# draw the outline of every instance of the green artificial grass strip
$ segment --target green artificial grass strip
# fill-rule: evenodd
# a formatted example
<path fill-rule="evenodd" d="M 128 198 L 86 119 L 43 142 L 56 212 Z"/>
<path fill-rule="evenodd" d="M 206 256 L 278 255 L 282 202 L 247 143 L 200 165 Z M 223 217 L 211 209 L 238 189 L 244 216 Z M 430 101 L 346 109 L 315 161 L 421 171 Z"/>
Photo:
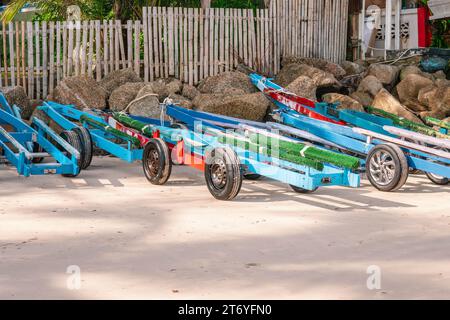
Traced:
<path fill-rule="evenodd" d="M 148 125 L 140 121 L 132 119 L 132 118 L 122 113 L 113 113 L 113 118 L 117 121 L 130 128 L 137 130 L 145 135 L 149 137 L 152 137 L 154 133 L 153 127 L 152 125 Z"/>
<path fill-rule="evenodd" d="M 434 118 L 430 117 L 426 117 L 425 121 L 431 125 L 438 126 L 438 127 L 450 130 L 450 122 L 448 122 Z"/>
<path fill-rule="evenodd" d="M 305 166 L 313 168 L 319 171 L 323 171 L 324 167 L 324 164 L 318 161 L 298 156 L 282 150 L 276 149 L 271 149 L 266 147 L 262 147 L 254 143 L 248 141 L 243 138 L 227 135 L 223 135 L 218 138 L 218 141 L 223 144 L 231 145 L 237 147 L 260 154 L 296 164 Z"/>
<path fill-rule="evenodd" d="M 270 149 L 275 144 L 279 149 L 290 154 L 308 159 L 332 164 L 343 168 L 354 169 L 358 169 L 360 165 L 360 161 L 358 158 L 310 146 L 304 144 L 291 142 L 265 136 L 261 134 L 251 133 L 250 136 L 250 140 L 254 143 L 267 145 Z"/>
<path fill-rule="evenodd" d="M 423 124 L 419 124 L 393 114 L 377 108 L 369 106 L 367 110 L 369 113 L 384 117 L 392 120 L 395 125 L 399 126 L 412 131 L 430 136 L 440 138 L 449 138 L 449 136 L 441 133 L 438 131 L 428 126 Z"/>
<path fill-rule="evenodd" d="M 139 139 L 138 139 L 111 127 L 110 126 L 92 119 L 89 117 L 84 115 L 80 117 L 80 122 L 89 124 L 92 126 L 102 129 L 106 132 L 111 134 L 123 140 L 131 142 L 134 146 L 140 148 L 141 146 Z"/>

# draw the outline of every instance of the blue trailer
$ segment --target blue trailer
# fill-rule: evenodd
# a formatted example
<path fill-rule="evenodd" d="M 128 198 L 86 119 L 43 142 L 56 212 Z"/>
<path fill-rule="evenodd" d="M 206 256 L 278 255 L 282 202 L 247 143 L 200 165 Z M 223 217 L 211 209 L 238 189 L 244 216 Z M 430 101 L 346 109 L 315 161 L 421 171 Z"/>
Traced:
<path fill-rule="evenodd" d="M 59 136 L 48 126 L 41 120 L 34 118 L 30 127 L 21 117 L 19 108 L 9 105 L 4 96 L 0 93 L 0 147 L 2 156 L 6 161 L 17 169 L 18 174 L 27 177 L 33 175 L 56 174 L 60 174 L 67 177 L 76 177 L 80 172 L 80 146 L 75 136 L 71 134 Z"/>

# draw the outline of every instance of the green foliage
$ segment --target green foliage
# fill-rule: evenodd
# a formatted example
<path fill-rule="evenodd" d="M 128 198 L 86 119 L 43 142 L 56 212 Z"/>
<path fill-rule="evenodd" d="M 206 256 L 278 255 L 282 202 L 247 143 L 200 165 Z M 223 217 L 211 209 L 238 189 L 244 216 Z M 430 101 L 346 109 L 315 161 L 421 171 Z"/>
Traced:
<path fill-rule="evenodd" d="M 445 35 L 449 35 L 450 33 L 450 19 L 441 19 L 437 20 L 432 20 L 431 23 L 433 29 L 432 46 L 432 47 L 441 48 L 450 48 L 450 43 L 446 40 Z M 428 7 L 428 1 L 430 0 L 420 0 L 420 4 L 424 6 L 424 7 Z"/>

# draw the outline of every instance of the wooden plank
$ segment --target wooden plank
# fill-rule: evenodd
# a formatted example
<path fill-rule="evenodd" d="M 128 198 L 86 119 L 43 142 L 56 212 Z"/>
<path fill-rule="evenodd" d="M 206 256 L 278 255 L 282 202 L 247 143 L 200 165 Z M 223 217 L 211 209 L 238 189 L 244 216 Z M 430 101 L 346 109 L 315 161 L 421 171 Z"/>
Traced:
<path fill-rule="evenodd" d="M 225 27 L 225 43 L 224 41 L 225 49 L 224 69 L 224 70 L 229 72 L 230 68 L 230 22 L 229 18 L 230 16 L 229 9 L 227 8 L 224 13 Z"/>
<path fill-rule="evenodd" d="M 266 54 L 265 59 L 265 70 L 266 74 L 270 74 L 270 67 L 271 49 L 270 45 L 269 26 L 269 10 L 265 9 L 264 12 L 264 17 L 265 37 L 265 50 Z"/>
<path fill-rule="evenodd" d="M 62 41 L 63 41 L 62 45 L 63 49 L 62 56 L 63 63 L 62 64 L 62 72 L 63 70 L 62 78 L 66 77 L 68 73 L 68 40 L 67 42 L 68 35 L 67 37 L 68 30 L 68 26 L 66 22 L 63 22 L 62 27 Z"/>
<path fill-rule="evenodd" d="M 178 18 L 179 26 L 179 47 L 180 57 L 179 74 L 180 80 L 184 81 L 184 74 L 185 76 L 184 67 L 184 62 L 185 58 L 184 51 L 184 17 L 183 8 L 178 8 L 179 12 L 179 20 Z"/>
<path fill-rule="evenodd" d="M 159 45 L 160 39 L 158 39 L 158 16 L 157 7 L 152 7 L 153 11 L 152 15 L 153 21 L 153 42 L 154 46 L 155 64 L 155 74 L 156 78 L 160 78 L 160 66 Z"/>
<path fill-rule="evenodd" d="M 87 71 L 87 75 L 90 77 L 94 76 L 93 75 L 93 69 L 94 43 L 94 35 L 95 21 L 90 20 L 89 25 L 89 33 L 88 52 Z"/>
<path fill-rule="evenodd" d="M 167 12 L 168 16 L 168 51 L 169 55 L 168 59 L 169 65 L 168 63 L 169 71 L 169 76 L 175 76 L 175 65 L 174 50 L 175 52 L 174 43 L 174 8 L 170 7 Z"/>
<path fill-rule="evenodd" d="M 97 82 L 98 80 L 99 82 L 102 77 L 102 73 L 101 54 L 101 23 L 98 19 L 95 22 L 95 41 L 96 51 L 95 49 L 96 55 L 96 66 L 95 70 L 96 76 Z"/>
<path fill-rule="evenodd" d="M 15 63 L 15 59 L 14 32 L 14 26 L 12 22 L 8 22 L 8 32 L 9 44 L 8 42 L 9 52 L 10 67 L 11 75 L 11 82 L 12 86 L 16 86 L 16 76 Z"/>
<path fill-rule="evenodd" d="M 5 86 L 8 86 L 8 72 L 7 53 L 7 44 L 6 29 L 6 25 L 3 21 L 2 26 L 2 31 L 3 49 L 3 56 L 4 74 Z"/>
<path fill-rule="evenodd" d="M 243 27 L 242 14 L 242 10 L 240 9 L 238 9 L 238 40 L 239 48 L 238 52 L 239 58 L 238 60 L 240 60 L 244 58 L 243 41 Z"/>
<path fill-rule="evenodd" d="M 220 20 L 220 9 L 216 8 L 215 10 L 214 8 L 215 20 L 215 24 L 214 45 L 214 75 L 217 75 L 219 72 L 219 62 L 220 64 L 219 57 L 219 51 L 220 49 L 219 44 L 219 40 Z"/>
<path fill-rule="evenodd" d="M 81 22 L 79 21 L 75 21 L 75 45 L 74 58 L 73 56 L 74 62 L 75 74 L 76 76 L 80 74 L 80 57 L 81 37 Z"/>
<path fill-rule="evenodd" d="M 213 76 L 214 74 L 214 31 L 215 27 L 214 14 L 214 9 L 210 8 L 208 9 L 209 15 L 209 48 L 208 46 L 209 54 L 209 64 L 208 62 L 209 68 L 209 76 Z"/>
<path fill-rule="evenodd" d="M 125 55 L 125 50 L 123 37 L 122 26 L 122 22 L 119 20 L 117 20 L 116 23 L 116 30 L 119 43 L 120 56 L 119 60 L 122 67 L 122 68 L 126 68 L 127 66 L 127 58 Z"/>
<path fill-rule="evenodd" d="M 52 20 L 49 24 L 49 91 L 50 95 L 53 91 L 55 82 L 54 75 L 55 77 L 55 63 L 54 65 L 55 57 L 55 48 L 54 50 L 55 44 L 55 24 Z"/>
<path fill-rule="evenodd" d="M 158 34 L 159 56 L 160 60 L 160 73 L 161 77 L 164 77 L 164 66 L 165 68 L 164 62 L 164 58 L 163 37 L 163 29 L 162 31 L 163 25 L 161 7 L 157 7 L 157 12 L 158 26 L 157 30 Z"/>
<path fill-rule="evenodd" d="M 27 22 L 27 39 L 28 61 L 28 94 L 31 99 L 34 99 L 34 72 L 33 68 L 34 64 L 33 47 L 33 26 L 32 22 Z"/>
<path fill-rule="evenodd" d="M 163 22 L 162 27 L 163 25 L 163 34 L 162 39 L 163 37 L 164 57 L 164 74 L 165 78 L 169 78 L 169 57 L 168 28 L 168 20 L 167 7 L 162 7 L 161 10 L 161 14 L 162 12 L 161 18 Z"/>
<path fill-rule="evenodd" d="M 16 46 L 15 50 L 16 54 L 16 70 L 17 84 L 20 85 L 21 85 L 21 78 L 20 74 L 21 70 L 20 61 L 20 57 L 21 53 L 20 48 L 20 26 L 19 22 L 15 22 L 15 28 L 14 26 L 15 32 L 15 42 Z M 24 84 L 23 87 L 25 87 Z"/>
<path fill-rule="evenodd" d="M 184 19 L 183 28 L 183 40 L 184 44 L 183 49 L 183 55 L 184 59 L 183 63 L 184 67 L 184 82 L 188 83 L 189 81 L 189 68 L 188 63 L 189 65 L 188 46 L 188 23 L 189 17 L 188 12 L 188 8 L 183 8 L 184 14 L 184 16 L 183 21 Z"/>
<path fill-rule="evenodd" d="M 133 37 L 133 27 L 132 22 L 133 21 L 129 20 L 127 22 L 127 52 L 128 68 L 132 68 L 133 64 L 133 41 L 132 43 Z"/>
<path fill-rule="evenodd" d="M 108 26 L 109 26 L 108 30 L 109 36 L 109 67 L 110 71 L 114 71 L 115 69 L 114 57 L 115 57 L 114 34 L 114 25 L 112 20 L 109 20 Z"/>
<path fill-rule="evenodd" d="M 108 62 L 109 56 L 108 34 L 108 27 L 107 22 L 105 19 L 103 22 L 103 60 L 102 62 L 104 74 L 102 75 L 105 76 L 108 74 L 109 74 L 109 66 Z"/>
<path fill-rule="evenodd" d="M 121 28 L 120 20 L 116 20 L 114 23 L 113 27 L 114 33 L 113 31 L 114 37 L 114 59 L 115 67 L 114 65 L 115 70 L 119 70 L 120 68 L 120 52 L 119 35 L 119 31 Z"/>
<path fill-rule="evenodd" d="M 36 99 L 40 99 L 41 97 L 41 78 L 40 65 L 41 67 L 40 58 L 40 24 L 37 20 L 34 25 L 35 29 L 34 31 L 35 41 L 35 69 L 34 74 L 35 72 L 36 93 Z"/>
<path fill-rule="evenodd" d="M 188 59 L 188 64 L 189 68 L 188 69 L 189 75 L 188 80 L 190 85 L 194 85 L 193 76 L 193 71 L 194 67 L 193 64 L 194 60 L 193 47 L 193 10 L 192 8 L 188 8 Z"/>
<path fill-rule="evenodd" d="M 224 65 L 225 49 L 224 51 L 225 43 L 225 35 L 224 28 L 225 30 L 224 15 L 224 8 L 220 8 L 219 11 L 219 49 L 219 72 L 223 72 L 224 70 Z"/>
<path fill-rule="evenodd" d="M 26 45 L 25 41 L 26 29 L 26 25 L 24 21 L 22 21 L 21 24 L 21 54 L 22 74 L 22 85 L 25 89 L 28 95 L 28 89 L 26 81 L 26 53 L 25 49 Z M 0 77 L 0 82 L 1 80 L 1 75 Z"/>
<path fill-rule="evenodd" d="M 148 32 L 148 26 L 147 11 L 147 7 L 143 7 L 143 26 L 144 46 L 144 81 L 147 82 L 149 81 L 149 54 L 148 47 L 149 49 Z"/>
<path fill-rule="evenodd" d="M 205 76 L 204 75 L 205 69 L 204 65 L 205 65 L 204 59 L 205 55 L 205 41 L 204 36 L 205 38 L 204 25 L 205 21 L 204 10 L 200 8 L 199 13 L 199 44 L 200 48 L 199 57 L 199 80 L 203 80 Z"/>
<path fill-rule="evenodd" d="M 135 21 L 134 36 L 134 70 L 137 75 L 140 75 L 140 27 L 140 21 Z"/>
<path fill-rule="evenodd" d="M 148 8 L 147 13 L 147 28 L 148 46 L 149 66 L 149 73 L 150 81 L 154 81 L 154 69 L 153 48 L 153 35 L 152 16 L 150 8 Z"/>
<path fill-rule="evenodd" d="M 87 56 L 88 32 L 88 21 L 83 21 L 82 26 L 82 44 L 80 48 L 80 52 L 79 56 L 81 60 L 81 68 L 80 72 L 81 76 L 86 74 L 87 59 L 86 54 Z"/>
<path fill-rule="evenodd" d="M 47 22 L 43 20 L 42 25 L 42 77 L 43 83 L 42 90 L 43 98 L 46 98 L 48 94 L 48 43 L 47 26 Z"/>
<path fill-rule="evenodd" d="M 68 35 L 67 54 L 67 72 L 64 76 L 68 76 L 72 75 L 73 57 L 74 50 L 73 52 L 74 31 L 75 25 L 73 21 L 69 21 L 67 24 L 68 31 Z"/>
<path fill-rule="evenodd" d="M 196 8 L 194 9 L 193 10 L 193 19 L 194 29 L 192 37 L 193 49 L 193 84 L 197 84 L 198 82 L 198 73 L 199 61 L 198 52 L 199 30 L 199 13 L 197 8 Z"/>
<path fill-rule="evenodd" d="M 239 52 L 239 45 L 238 26 L 238 10 L 236 9 L 232 9 L 233 15 L 233 49 L 232 47 L 233 53 L 233 57 L 234 61 L 233 62 L 235 68 L 238 64 Z"/>
<path fill-rule="evenodd" d="M 173 32 L 174 36 L 173 35 L 174 41 L 174 74 L 176 78 L 181 78 L 180 76 L 180 72 L 179 67 L 180 69 L 179 58 L 180 60 L 179 53 L 180 38 L 179 33 L 179 8 L 174 8 L 174 28 Z"/>

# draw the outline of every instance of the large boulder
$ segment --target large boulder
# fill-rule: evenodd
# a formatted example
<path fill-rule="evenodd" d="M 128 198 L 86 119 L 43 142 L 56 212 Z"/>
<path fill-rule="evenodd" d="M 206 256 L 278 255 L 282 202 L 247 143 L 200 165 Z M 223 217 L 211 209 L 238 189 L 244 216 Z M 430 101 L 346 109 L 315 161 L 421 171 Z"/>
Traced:
<path fill-rule="evenodd" d="M 116 111 L 121 111 L 125 109 L 131 101 L 133 101 L 139 92 L 145 85 L 143 82 L 133 82 L 131 83 L 127 83 L 115 89 L 112 93 L 109 98 L 109 106 L 111 110 Z"/>
<path fill-rule="evenodd" d="M 179 94 L 182 92 L 183 88 L 183 84 L 180 80 L 176 79 L 170 79 L 166 81 L 166 88 L 169 94 L 170 95 L 175 94 Z"/>
<path fill-rule="evenodd" d="M 170 93 L 169 92 L 166 86 L 166 84 L 164 80 L 160 79 L 153 82 L 147 83 L 139 92 L 137 96 L 137 98 L 141 97 L 148 94 L 156 94 L 159 100 L 159 101 L 163 102 L 164 99 L 168 97 Z"/>
<path fill-rule="evenodd" d="M 439 114 L 444 114 L 441 118 L 445 117 L 450 116 L 450 86 L 438 86 L 436 92 L 430 97 L 429 102 L 429 107 L 431 111 Z"/>
<path fill-rule="evenodd" d="M 193 86 L 188 84 L 184 84 L 182 92 L 182 96 L 190 100 L 194 100 L 196 97 L 196 96 L 200 94 L 200 92 L 197 88 Z"/>
<path fill-rule="evenodd" d="M 351 98 L 357 101 L 364 106 L 371 106 L 373 102 L 373 99 L 371 95 L 367 93 L 359 91 L 357 91 L 351 94 L 350 95 Z"/>
<path fill-rule="evenodd" d="M 0 88 L 0 90 L 4 95 L 7 101 L 11 107 L 15 105 L 21 110 L 21 114 L 22 118 L 26 119 L 30 118 L 33 111 L 30 104 L 30 100 L 27 95 L 24 88 L 21 86 L 10 86 L 8 87 L 4 87 Z"/>
<path fill-rule="evenodd" d="M 193 109 L 193 105 L 192 101 L 185 97 L 181 95 L 175 94 L 171 94 L 168 98 L 172 100 L 173 103 L 187 109 Z"/>
<path fill-rule="evenodd" d="M 421 123 L 421 120 L 410 111 L 406 108 L 396 99 L 385 89 L 382 89 L 376 96 L 374 100 L 372 105 L 377 108 L 384 110 L 391 113 L 417 123 Z"/>
<path fill-rule="evenodd" d="M 240 95 L 218 94 L 203 94 L 199 95 L 194 99 L 193 104 L 198 110 L 203 111 L 250 120 L 257 121 L 263 121 L 266 115 L 269 105 L 268 99 L 261 93 L 255 93 L 251 94 Z"/>
<path fill-rule="evenodd" d="M 303 57 L 291 56 L 283 59 L 282 65 L 285 66 L 291 64 L 305 64 L 321 70 L 332 74 L 337 79 L 342 79 L 346 75 L 346 71 L 341 65 L 334 63 L 330 62 L 330 61 L 318 58 L 309 58 Z"/>
<path fill-rule="evenodd" d="M 383 85 L 380 81 L 379 79 L 372 75 L 368 75 L 370 76 L 365 77 L 360 83 L 357 91 L 370 94 L 374 98 L 382 88 L 383 90 Z"/>
<path fill-rule="evenodd" d="M 47 99 L 63 104 L 71 104 L 80 109 L 89 108 L 102 110 L 106 108 L 107 93 L 93 78 L 85 76 L 71 76 L 73 77 L 68 77 L 62 80 Z"/>
<path fill-rule="evenodd" d="M 426 106 L 426 107 L 430 107 L 430 98 L 435 94 L 437 90 L 437 86 L 433 85 L 429 85 L 429 86 L 423 88 L 419 90 L 418 96 L 418 100 L 420 104 Z"/>
<path fill-rule="evenodd" d="M 131 115 L 147 117 L 154 118 L 159 118 L 161 114 L 161 109 L 159 100 L 157 94 L 151 93 L 147 93 L 140 96 L 138 95 L 135 100 L 132 101 L 128 106 L 128 111 Z"/>
<path fill-rule="evenodd" d="M 127 83 L 136 82 L 143 82 L 143 80 L 136 74 L 132 68 L 126 68 L 128 69 L 123 69 L 111 72 L 102 79 L 99 83 L 102 88 L 104 88 L 107 93 L 108 97 L 111 95 L 114 90 L 123 85 Z"/>
<path fill-rule="evenodd" d="M 431 74 L 425 73 L 418 67 L 414 65 L 407 65 L 401 69 L 399 77 L 401 82 L 403 80 L 410 74 L 420 75 L 430 79 L 434 78 L 433 77 Z"/>
<path fill-rule="evenodd" d="M 316 93 L 317 88 L 314 82 L 311 78 L 304 76 L 300 76 L 286 87 L 286 91 L 287 90 L 297 95 L 308 99 L 315 100 L 317 99 L 316 94 Z"/>
<path fill-rule="evenodd" d="M 253 93 L 257 91 L 255 87 L 252 83 L 247 75 L 241 72 L 233 71 L 229 72 L 225 72 L 215 76 L 209 77 L 205 79 L 198 85 L 198 89 L 201 93 L 212 94 L 246 94 Z"/>
<path fill-rule="evenodd" d="M 373 64 L 369 67 L 368 71 L 368 75 L 372 75 L 379 79 L 382 84 L 388 86 L 394 86 L 396 82 L 399 75 L 399 68 L 395 66 L 390 65 L 378 64 Z"/>
<path fill-rule="evenodd" d="M 362 65 L 349 61 L 345 61 L 340 64 L 341 66 L 345 71 L 347 76 L 360 74 L 365 72 L 366 70 Z"/>
<path fill-rule="evenodd" d="M 325 87 L 340 86 L 340 84 L 337 80 L 332 74 L 306 64 L 288 64 L 279 72 L 275 80 L 275 82 L 281 86 L 286 86 L 288 85 L 301 76 L 306 76 L 312 79 L 316 87 Z"/>
<path fill-rule="evenodd" d="M 433 81 L 418 74 L 409 74 L 398 84 L 396 88 L 399 99 L 401 103 L 406 104 L 407 101 L 417 101 L 420 90 L 433 84 Z"/>
<path fill-rule="evenodd" d="M 339 105 L 338 109 L 347 109 L 364 112 L 362 111 L 364 111 L 363 105 L 357 101 L 348 96 L 336 93 L 330 93 L 323 95 L 322 98 L 325 102 L 332 103 L 339 103 Z"/>

